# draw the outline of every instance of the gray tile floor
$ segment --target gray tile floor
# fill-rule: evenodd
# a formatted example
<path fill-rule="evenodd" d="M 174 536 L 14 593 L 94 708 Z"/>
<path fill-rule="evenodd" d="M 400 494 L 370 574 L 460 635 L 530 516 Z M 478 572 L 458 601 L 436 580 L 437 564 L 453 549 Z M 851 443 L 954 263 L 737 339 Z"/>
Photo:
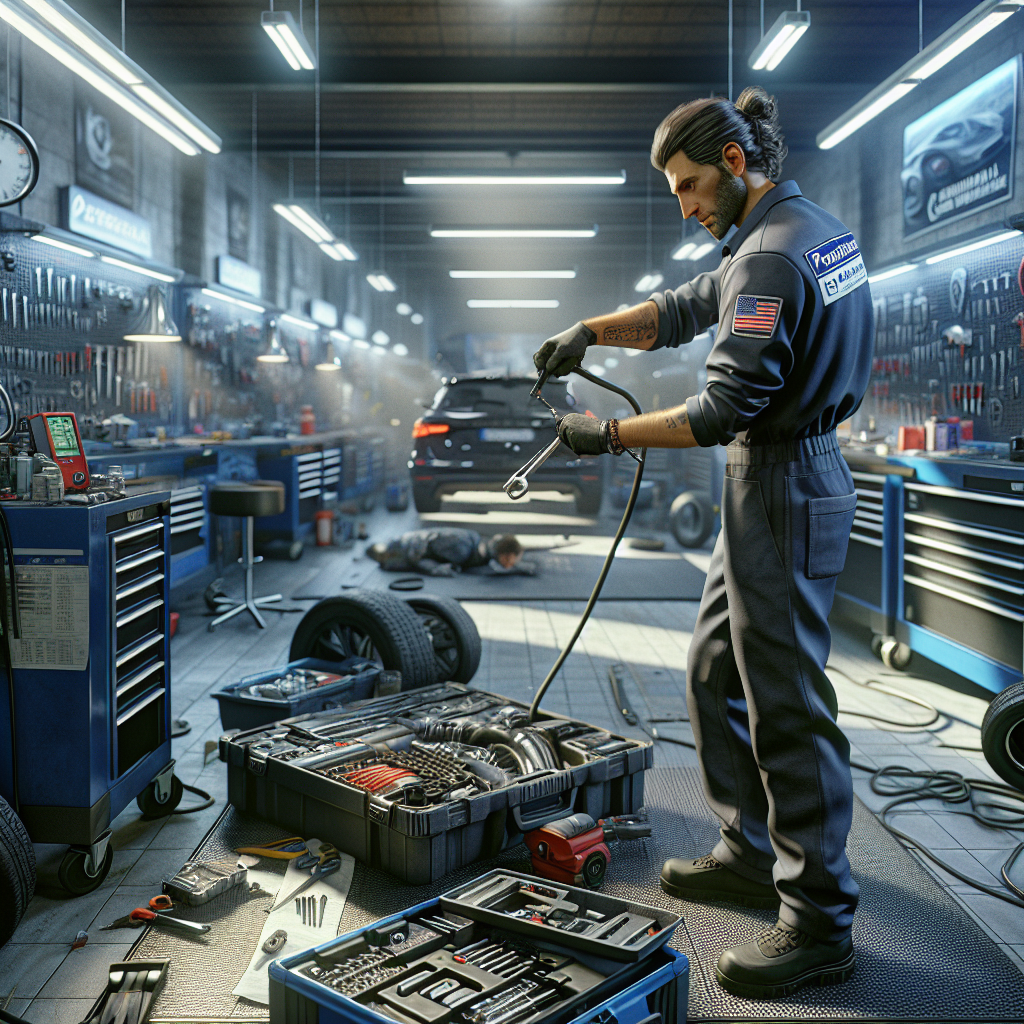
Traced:
<path fill-rule="evenodd" d="M 207 811 L 144 823 L 133 803 L 113 822 L 115 858 L 110 875 L 96 892 L 74 900 L 61 896 L 55 872 L 64 848 L 39 846 L 39 889 L 13 939 L 0 950 L 0 1003 L 14 989 L 10 1010 L 37 1024 L 74 1024 L 82 1019 L 103 986 L 108 964 L 125 956 L 136 933 L 98 929 L 158 893 L 160 880 L 181 865 L 224 808 L 227 778 L 214 750 L 221 728 L 212 691 L 249 673 L 284 662 L 297 614 L 270 614 L 270 627 L 261 633 L 241 615 L 209 635 L 199 594 L 184 601 L 179 635 L 172 642 L 173 712 L 191 722 L 191 733 L 173 742 L 179 778 L 214 794 L 218 803 Z M 620 661 L 631 663 L 640 682 L 627 682 L 629 699 L 642 716 L 684 711 L 685 660 L 697 607 L 695 602 L 601 602 L 545 701 L 545 707 L 630 733 L 615 710 L 607 680 L 608 666 Z M 582 602 L 465 603 L 483 637 L 483 659 L 473 685 L 521 699 L 530 697 L 576 624 Z M 921 709 L 862 685 L 871 679 L 906 691 L 978 726 L 987 707 L 983 698 L 948 687 L 938 666 L 910 666 L 925 673 L 890 674 L 871 656 L 865 632 L 836 624 L 830 673 L 842 708 L 919 722 Z M 894 763 L 931 769 L 953 769 L 969 777 L 996 778 L 979 753 L 948 749 L 939 743 L 977 747 L 978 729 L 946 720 L 940 731 L 909 731 L 842 714 L 840 721 L 851 740 L 854 760 L 877 767 Z M 933 847 L 963 872 L 996 886 L 1000 866 L 1024 834 L 991 830 L 933 801 L 893 817 L 896 826 Z M 1024 971 L 1024 911 L 976 891 L 936 868 L 935 876 Z M 309 548 L 300 563 L 264 563 L 257 589 L 297 593 L 324 568 L 336 569 L 342 580 L 361 545 L 347 553 Z M 376 540 L 408 527 L 411 518 L 378 513 L 368 521 Z M 661 764 L 694 764 L 693 751 L 663 742 L 655 750 Z M 867 773 L 854 771 L 856 793 L 876 812 L 886 801 L 871 791 Z M 688 725 L 679 722 L 659 725 L 665 735 L 690 738 Z M 74 952 L 69 948 L 79 929 L 89 932 L 88 945 Z M 544 531 L 544 515 L 537 515 L 534 533 Z M 707 552 L 687 556 L 701 567 Z"/>

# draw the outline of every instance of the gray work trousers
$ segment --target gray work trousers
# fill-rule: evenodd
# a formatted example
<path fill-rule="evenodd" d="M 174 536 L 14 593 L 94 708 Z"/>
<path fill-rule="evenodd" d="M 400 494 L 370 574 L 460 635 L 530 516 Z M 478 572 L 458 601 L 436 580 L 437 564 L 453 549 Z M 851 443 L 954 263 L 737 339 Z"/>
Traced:
<path fill-rule="evenodd" d="M 713 552 L 688 658 L 687 697 L 707 801 L 721 822 L 721 837 L 713 853 L 720 862 L 749 879 L 775 884 L 780 897 L 780 919 L 822 941 L 835 941 L 849 934 L 858 893 L 844 848 L 852 820 L 852 786 L 847 739 L 836 724 L 837 702 L 824 670 L 832 641 L 827 621 L 833 602 L 836 579 L 844 564 L 855 507 L 854 483 L 832 433 L 782 444 L 753 446 L 734 441 L 728 448 L 722 500 L 722 529 Z"/>

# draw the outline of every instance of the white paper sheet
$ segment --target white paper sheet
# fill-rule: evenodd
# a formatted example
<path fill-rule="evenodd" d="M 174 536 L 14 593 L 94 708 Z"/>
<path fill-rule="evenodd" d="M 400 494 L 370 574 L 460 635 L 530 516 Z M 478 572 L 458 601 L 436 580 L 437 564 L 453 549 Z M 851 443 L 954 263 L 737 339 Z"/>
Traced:
<path fill-rule="evenodd" d="M 271 912 L 261 933 L 249 966 L 233 991 L 235 995 L 265 1005 L 269 1003 L 269 966 L 271 962 L 324 943 L 337 936 L 353 874 L 355 861 L 350 855 L 342 854 L 339 870 L 315 882 L 302 893 L 301 897 L 315 897 L 318 919 L 322 895 L 328 896 L 321 926 L 314 927 L 308 922 L 303 926 L 301 914 L 297 914 L 293 899 Z M 309 869 L 297 868 L 294 861 L 290 861 L 282 883 L 278 874 L 249 869 L 249 882 L 255 881 L 269 891 L 278 891 L 278 895 L 292 893 L 309 875 Z M 262 950 L 263 943 L 279 929 L 287 932 L 287 942 L 278 952 L 269 955 Z M 317 849 L 320 841 L 312 838 L 308 844 L 313 850 Z"/>

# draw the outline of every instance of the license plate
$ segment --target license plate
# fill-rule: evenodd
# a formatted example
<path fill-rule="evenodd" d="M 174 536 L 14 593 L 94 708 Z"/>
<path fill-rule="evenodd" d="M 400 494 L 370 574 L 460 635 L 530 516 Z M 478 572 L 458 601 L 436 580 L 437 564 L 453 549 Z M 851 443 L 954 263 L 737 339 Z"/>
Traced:
<path fill-rule="evenodd" d="M 532 442 L 535 437 L 535 431 L 530 428 L 480 428 L 480 440 L 486 442 Z"/>

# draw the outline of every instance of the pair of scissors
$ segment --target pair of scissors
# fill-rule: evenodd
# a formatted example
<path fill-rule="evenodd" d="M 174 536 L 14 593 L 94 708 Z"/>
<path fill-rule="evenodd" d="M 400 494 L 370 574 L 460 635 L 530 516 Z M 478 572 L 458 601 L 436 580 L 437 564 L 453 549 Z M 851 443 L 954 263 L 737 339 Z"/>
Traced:
<path fill-rule="evenodd" d="M 286 897 L 278 899 L 272 908 L 271 912 L 286 904 L 309 888 L 317 881 L 339 870 L 341 863 L 341 854 L 333 845 L 325 843 L 320 845 L 319 852 L 315 854 L 311 851 L 295 860 L 296 866 L 303 868 L 311 868 L 310 877 L 302 882 L 299 886 Z"/>

